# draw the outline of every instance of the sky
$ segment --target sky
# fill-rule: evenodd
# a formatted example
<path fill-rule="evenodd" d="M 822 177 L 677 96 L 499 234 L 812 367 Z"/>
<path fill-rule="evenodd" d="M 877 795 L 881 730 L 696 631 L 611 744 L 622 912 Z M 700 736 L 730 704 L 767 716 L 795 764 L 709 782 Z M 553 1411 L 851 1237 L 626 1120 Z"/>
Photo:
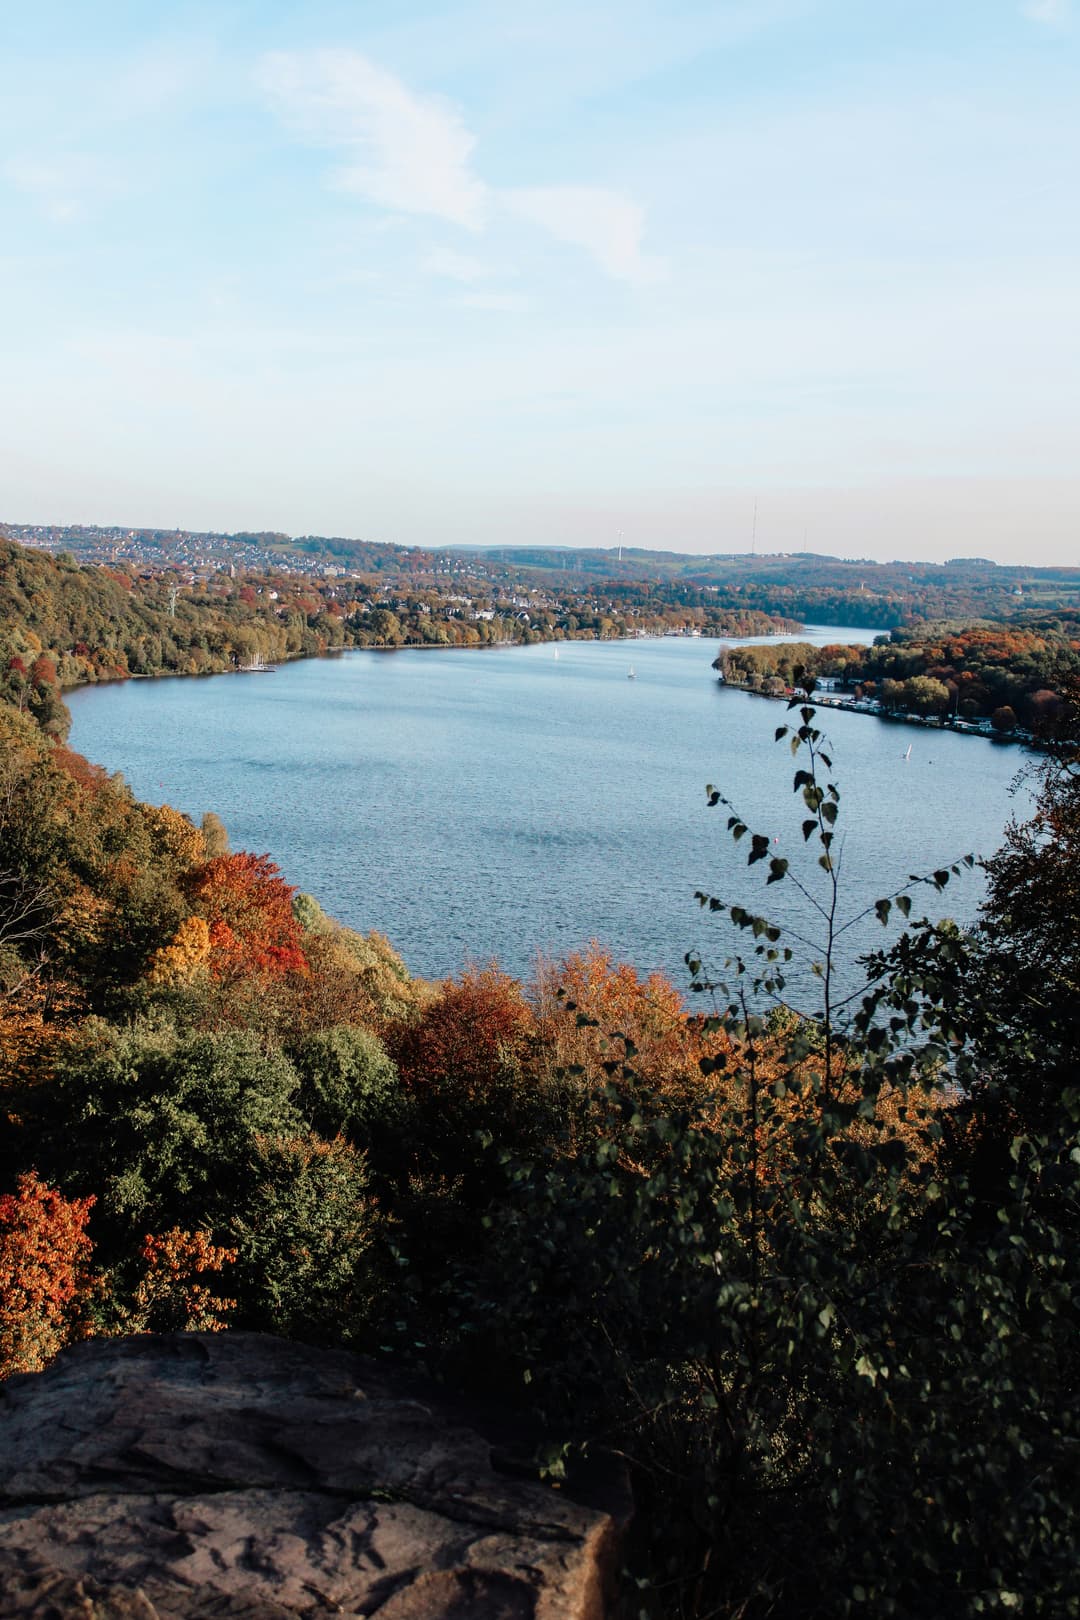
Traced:
<path fill-rule="evenodd" d="M 0 6 L 0 520 L 346 535 L 405 544 L 632 545 L 686 552 L 791 551 L 934 560 L 973 555 L 1038 564 L 1080 563 L 1080 0 L 545 0 L 543 7 L 496 0 L 213 0 L 43 0 Z"/>

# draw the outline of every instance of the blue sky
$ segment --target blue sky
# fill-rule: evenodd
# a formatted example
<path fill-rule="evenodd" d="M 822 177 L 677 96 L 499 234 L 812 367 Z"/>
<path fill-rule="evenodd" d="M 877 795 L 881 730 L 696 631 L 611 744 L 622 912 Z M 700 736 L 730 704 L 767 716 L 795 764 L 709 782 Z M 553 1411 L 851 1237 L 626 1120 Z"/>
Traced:
<path fill-rule="evenodd" d="M 756 500 L 758 548 L 886 557 L 982 556 L 1047 563 L 1080 561 L 1080 18 L 1071 0 L 622 0 L 617 4 L 228 3 L 40 2 L 0 8 L 0 280 L 4 365 L 0 397 L 0 518 L 347 534 L 406 543 L 634 544 L 704 552 L 748 549 Z"/>

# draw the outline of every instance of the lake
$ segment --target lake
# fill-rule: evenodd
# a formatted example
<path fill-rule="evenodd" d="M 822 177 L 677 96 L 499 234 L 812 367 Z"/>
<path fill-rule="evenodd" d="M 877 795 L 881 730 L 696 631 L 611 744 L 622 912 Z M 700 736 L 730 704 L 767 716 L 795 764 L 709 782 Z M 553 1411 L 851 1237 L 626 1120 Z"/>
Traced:
<path fill-rule="evenodd" d="M 71 692 L 72 747 L 125 776 L 141 799 L 172 804 L 197 819 L 209 809 L 222 816 L 234 847 L 269 853 L 287 877 L 347 925 L 387 933 L 413 972 L 435 978 L 493 958 L 516 975 L 528 977 L 539 951 L 556 958 L 595 939 L 642 970 L 661 969 L 685 987 L 684 953 L 697 949 L 719 966 L 731 933 L 693 901 L 700 888 L 809 932 L 813 916 L 787 882 L 764 889 L 764 864 L 747 871 L 747 843 L 731 846 L 724 811 L 707 809 L 705 785 L 715 783 L 812 883 L 816 872 L 798 831 L 804 807 L 790 793 L 794 762 L 773 732 L 787 717 L 783 705 L 721 687 L 710 666 L 721 644 L 711 639 L 667 638 L 474 650 L 359 651 L 282 666 L 274 672 L 119 683 Z M 842 910 L 850 915 L 906 879 L 970 852 L 991 855 L 1014 806 L 1009 787 L 1029 755 L 977 738 L 903 726 L 856 714 L 822 711 L 841 791 Z M 913 911 L 973 919 L 982 891 L 977 872 L 939 895 L 920 890 Z M 822 626 L 796 639 L 868 642 L 873 633 Z M 889 936 L 873 920 L 853 932 L 853 948 L 873 948 Z"/>

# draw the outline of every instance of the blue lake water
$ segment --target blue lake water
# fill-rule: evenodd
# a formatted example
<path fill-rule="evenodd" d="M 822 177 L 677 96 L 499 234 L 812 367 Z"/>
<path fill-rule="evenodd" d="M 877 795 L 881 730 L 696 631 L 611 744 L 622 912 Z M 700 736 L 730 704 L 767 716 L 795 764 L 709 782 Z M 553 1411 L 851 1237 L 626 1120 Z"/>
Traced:
<path fill-rule="evenodd" d="M 225 821 L 234 847 L 269 852 L 288 878 L 349 926 L 386 932 L 413 971 L 434 978 L 494 958 L 514 974 L 529 976 L 539 951 L 557 958 L 595 938 L 644 971 L 659 967 L 685 986 L 684 952 L 697 949 L 718 966 L 731 935 L 694 903 L 698 888 L 762 910 L 812 936 L 814 915 L 785 882 L 764 891 L 764 867 L 746 868 L 747 845 L 731 846 L 722 811 L 707 809 L 705 784 L 713 783 L 814 882 L 799 830 L 803 806 L 791 796 L 793 760 L 773 732 L 787 718 L 782 705 L 720 687 L 710 666 L 720 644 L 705 639 L 663 639 L 552 644 L 479 651 L 356 652 L 283 666 L 273 673 L 129 682 L 70 693 L 73 747 L 126 777 L 139 796 L 198 816 L 212 809 Z M 905 879 L 969 852 L 991 854 L 1014 807 L 1008 788 L 1027 757 L 1018 749 L 941 731 L 906 728 L 859 714 L 825 714 L 841 791 L 842 910 L 849 915 Z M 972 920 L 982 891 L 977 873 L 939 897 L 924 891 L 914 908 Z M 853 932 L 851 951 L 875 946 L 888 936 L 873 922 Z M 871 633 L 822 627 L 813 640 L 869 640 Z"/>

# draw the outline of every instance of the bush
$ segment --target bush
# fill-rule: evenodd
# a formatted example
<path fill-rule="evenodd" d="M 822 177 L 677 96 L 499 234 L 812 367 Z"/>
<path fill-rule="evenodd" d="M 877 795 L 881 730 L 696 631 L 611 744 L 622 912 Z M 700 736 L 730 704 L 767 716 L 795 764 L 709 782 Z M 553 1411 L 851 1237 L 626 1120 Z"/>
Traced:
<path fill-rule="evenodd" d="M 404 1099 L 395 1066 L 378 1037 L 363 1028 L 340 1026 L 318 1032 L 289 1047 L 289 1055 L 301 1079 L 296 1105 L 312 1128 L 323 1137 L 343 1136 L 356 1147 L 367 1147 L 374 1137 L 385 1137 L 386 1130 L 402 1123 Z"/>
<path fill-rule="evenodd" d="M 18 1372 L 39 1372 L 75 1333 L 94 1284 L 88 1268 L 92 1246 L 85 1230 L 94 1198 L 67 1200 L 32 1173 L 19 1176 L 15 1193 L 0 1196 L 0 1380 Z"/>
<path fill-rule="evenodd" d="M 369 1193 L 366 1159 L 341 1138 L 329 1142 L 309 1135 L 260 1139 L 252 1178 L 230 1221 L 230 1233 L 237 1252 L 236 1286 L 245 1325 L 302 1339 L 362 1341 L 371 1331 L 374 1303 L 380 1284 L 383 1222 Z"/>

